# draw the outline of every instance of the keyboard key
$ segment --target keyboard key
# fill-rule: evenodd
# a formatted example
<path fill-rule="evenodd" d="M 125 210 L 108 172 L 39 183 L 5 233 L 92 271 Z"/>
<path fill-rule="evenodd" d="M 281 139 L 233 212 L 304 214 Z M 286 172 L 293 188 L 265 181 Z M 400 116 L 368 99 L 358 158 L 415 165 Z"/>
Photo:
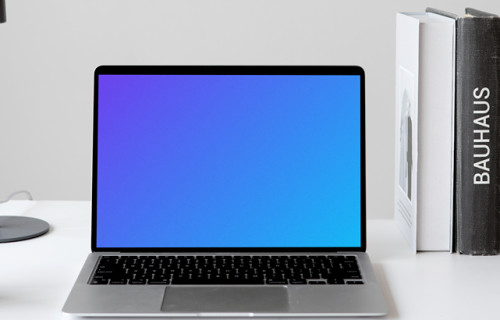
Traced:
<path fill-rule="evenodd" d="M 114 279 L 110 280 L 109 284 L 112 285 L 122 285 L 127 284 L 128 280 L 126 279 Z"/>
<path fill-rule="evenodd" d="M 268 279 L 267 282 L 267 284 L 272 285 L 284 285 L 288 284 L 287 280 Z"/>
<path fill-rule="evenodd" d="M 150 280 L 149 279 L 148 284 L 153 285 L 165 285 L 169 284 L 169 279 L 160 279 L 156 280 Z"/>
<path fill-rule="evenodd" d="M 141 285 L 146 284 L 146 280 L 141 278 L 139 279 L 134 279 L 129 281 L 129 284 L 136 285 Z"/>
<path fill-rule="evenodd" d="M 108 284 L 109 280 L 110 279 L 101 279 L 103 278 L 99 279 L 100 278 L 96 279 L 95 278 L 89 283 L 95 285 L 99 285 Z"/>
<path fill-rule="evenodd" d="M 290 279 L 290 284 L 295 285 L 303 285 L 307 284 L 307 281 L 304 279 L 292 279 L 291 281 Z"/>
<path fill-rule="evenodd" d="M 322 285 L 327 284 L 326 280 L 310 280 L 309 279 L 308 284 L 317 285 Z"/>
<path fill-rule="evenodd" d="M 327 280 L 328 284 L 336 285 L 340 284 L 344 284 L 344 279 L 340 277 L 331 277 L 333 278 L 328 278 Z"/>
<path fill-rule="evenodd" d="M 343 273 L 343 277 L 346 279 L 361 279 L 361 273 L 360 275 L 359 271 L 348 271 Z"/>

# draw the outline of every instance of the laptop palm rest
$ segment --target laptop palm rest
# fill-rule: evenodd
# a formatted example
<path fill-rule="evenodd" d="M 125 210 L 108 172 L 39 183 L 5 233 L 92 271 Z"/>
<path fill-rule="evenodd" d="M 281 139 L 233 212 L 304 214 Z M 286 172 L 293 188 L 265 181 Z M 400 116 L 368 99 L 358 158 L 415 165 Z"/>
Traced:
<path fill-rule="evenodd" d="M 212 312 L 221 313 L 250 313 L 273 312 L 285 312 L 289 310 L 289 303 L 287 288 L 280 286 L 272 287 L 266 286 L 262 287 L 244 286 L 174 286 L 166 288 L 161 309 L 164 312 L 177 313 L 177 312 L 200 313 L 208 313 Z"/>

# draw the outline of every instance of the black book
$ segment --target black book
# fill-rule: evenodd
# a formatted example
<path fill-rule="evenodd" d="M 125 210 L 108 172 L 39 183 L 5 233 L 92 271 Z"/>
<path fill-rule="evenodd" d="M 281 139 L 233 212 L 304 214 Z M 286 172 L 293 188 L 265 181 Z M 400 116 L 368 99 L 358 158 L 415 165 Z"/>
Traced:
<path fill-rule="evenodd" d="M 467 8 L 465 17 L 457 17 L 456 59 L 456 136 L 455 177 L 456 251 L 464 254 L 481 255 L 491 255 L 500 253 L 500 98 L 499 94 L 500 84 L 500 17 L 478 10 Z M 449 14 L 428 8 L 429 11 L 450 16 Z"/>

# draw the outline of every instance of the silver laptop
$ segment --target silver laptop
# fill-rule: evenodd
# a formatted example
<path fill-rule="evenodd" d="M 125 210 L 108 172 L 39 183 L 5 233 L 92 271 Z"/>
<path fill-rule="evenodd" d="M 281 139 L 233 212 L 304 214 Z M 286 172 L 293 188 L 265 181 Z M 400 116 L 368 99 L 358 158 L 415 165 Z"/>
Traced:
<path fill-rule="evenodd" d="M 313 66 L 101 66 L 95 70 L 93 180 L 92 207 L 92 250 L 63 308 L 64 312 L 77 316 L 143 317 L 194 316 L 206 317 L 379 316 L 387 314 L 387 307 L 365 250 L 366 246 L 364 73 L 360 67 Z"/>

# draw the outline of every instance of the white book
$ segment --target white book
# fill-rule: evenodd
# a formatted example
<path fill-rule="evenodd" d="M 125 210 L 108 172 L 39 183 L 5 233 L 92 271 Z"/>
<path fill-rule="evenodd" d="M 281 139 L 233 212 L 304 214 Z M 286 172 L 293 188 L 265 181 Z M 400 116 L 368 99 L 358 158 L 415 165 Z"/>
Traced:
<path fill-rule="evenodd" d="M 453 210 L 453 190 L 455 75 L 455 19 L 431 13 L 398 13 L 396 23 L 396 123 L 395 174 L 395 219 L 413 251 L 450 251 L 451 245 Z"/>

